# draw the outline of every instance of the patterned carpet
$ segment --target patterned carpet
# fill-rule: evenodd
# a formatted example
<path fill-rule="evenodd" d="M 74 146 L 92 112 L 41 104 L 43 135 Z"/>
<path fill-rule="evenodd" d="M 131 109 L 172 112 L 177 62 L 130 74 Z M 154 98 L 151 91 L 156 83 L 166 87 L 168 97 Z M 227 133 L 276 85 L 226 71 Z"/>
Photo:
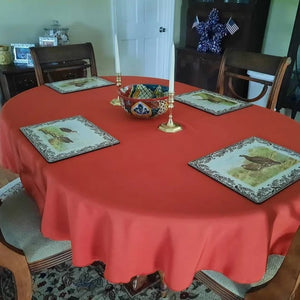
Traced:
<path fill-rule="evenodd" d="M 160 286 L 159 275 L 156 273 L 148 276 L 148 281 L 142 289 L 136 293 L 130 289 L 129 285 L 123 284 L 111 284 L 104 279 L 103 275 L 105 267 L 103 263 L 98 262 L 87 267 L 79 268 L 74 267 L 69 263 L 63 263 L 55 267 L 44 270 L 41 272 L 33 274 L 33 283 L 34 281 L 33 291 L 34 291 L 32 300 L 56 300 L 61 299 L 78 300 L 147 300 L 168 299 L 173 300 L 186 299 L 221 300 L 221 298 L 214 293 L 202 283 L 195 279 L 189 288 L 184 291 L 178 292 L 168 291 L 167 298 L 161 298 L 160 293 Z M 8 270 L 0 268 L 0 300 L 16 300 L 13 278 L 11 274 Z"/>

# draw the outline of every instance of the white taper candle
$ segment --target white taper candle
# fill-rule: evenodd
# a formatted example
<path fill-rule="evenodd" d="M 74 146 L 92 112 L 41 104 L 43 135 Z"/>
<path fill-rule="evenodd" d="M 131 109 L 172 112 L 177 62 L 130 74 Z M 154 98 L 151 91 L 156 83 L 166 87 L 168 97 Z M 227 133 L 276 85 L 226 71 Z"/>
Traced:
<path fill-rule="evenodd" d="M 115 34 L 114 38 L 114 42 L 115 58 L 115 73 L 119 74 L 120 72 L 120 62 L 119 53 L 118 42 L 117 35 Z"/>
<path fill-rule="evenodd" d="M 169 93 L 174 93 L 174 84 L 175 62 L 175 48 L 173 43 L 171 49 L 170 62 L 170 66 L 169 83 Z"/>

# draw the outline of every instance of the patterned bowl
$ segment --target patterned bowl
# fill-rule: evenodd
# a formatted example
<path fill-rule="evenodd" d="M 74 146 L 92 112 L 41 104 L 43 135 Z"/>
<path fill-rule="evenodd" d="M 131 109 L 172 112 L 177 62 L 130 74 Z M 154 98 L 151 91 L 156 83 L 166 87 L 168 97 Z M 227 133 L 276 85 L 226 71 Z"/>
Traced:
<path fill-rule="evenodd" d="M 149 119 L 154 117 L 165 113 L 168 109 L 168 87 L 156 84 L 134 84 L 123 87 L 119 89 L 119 96 L 121 104 L 125 111 L 134 116 L 138 118 L 145 119 Z"/>

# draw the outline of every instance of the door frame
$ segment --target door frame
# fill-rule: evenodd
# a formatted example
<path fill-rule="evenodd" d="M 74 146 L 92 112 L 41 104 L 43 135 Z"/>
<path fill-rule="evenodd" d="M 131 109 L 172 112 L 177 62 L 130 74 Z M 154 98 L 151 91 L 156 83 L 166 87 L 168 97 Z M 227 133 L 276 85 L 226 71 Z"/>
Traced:
<path fill-rule="evenodd" d="M 164 11 L 162 15 L 161 26 L 167 28 L 166 33 L 165 31 L 166 37 L 166 45 L 164 45 L 165 50 L 164 48 L 166 58 L 168 58 L 163 61 L 163 74 L 160 74 L 160 78 L 168 79 L 169 77 L 170 65 L 170 59 L 171 47 L 174 42 L 174 24 L 175 4 L 175 0 L 168 0 L 166 3 L 166 0 L 162 0 L 165 2 L 163 6 L 164 6 Z M 113 36 L 118 33 L 117 32 L 117 17 L 116 19 L 117 2 L 123 0 L 111 0 L 111 4 L 112 26 L 112 30 Z"/>

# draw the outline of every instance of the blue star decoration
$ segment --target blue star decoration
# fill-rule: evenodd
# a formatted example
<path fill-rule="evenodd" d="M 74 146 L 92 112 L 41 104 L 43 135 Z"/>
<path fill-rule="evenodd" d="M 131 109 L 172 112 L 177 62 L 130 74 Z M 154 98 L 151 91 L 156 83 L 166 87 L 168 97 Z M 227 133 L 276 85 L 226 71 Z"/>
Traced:
<path fill-rule="evenodd" d="M 197 47 L 197 51 L 202 52 L 211 52 L 219 54 L 222 52 L 222 46 L 221 48 L 222 39 L 226 36 L 228 32 L 225 24 L 219 23 L 219 13 L 217 9 L 213 8 L 209 14 L 207 21 L 200 21 L 202 22 L 197 21 L 195 25 L 193 25 L 196 29 L 200 37 L 199 42 Z"/>

